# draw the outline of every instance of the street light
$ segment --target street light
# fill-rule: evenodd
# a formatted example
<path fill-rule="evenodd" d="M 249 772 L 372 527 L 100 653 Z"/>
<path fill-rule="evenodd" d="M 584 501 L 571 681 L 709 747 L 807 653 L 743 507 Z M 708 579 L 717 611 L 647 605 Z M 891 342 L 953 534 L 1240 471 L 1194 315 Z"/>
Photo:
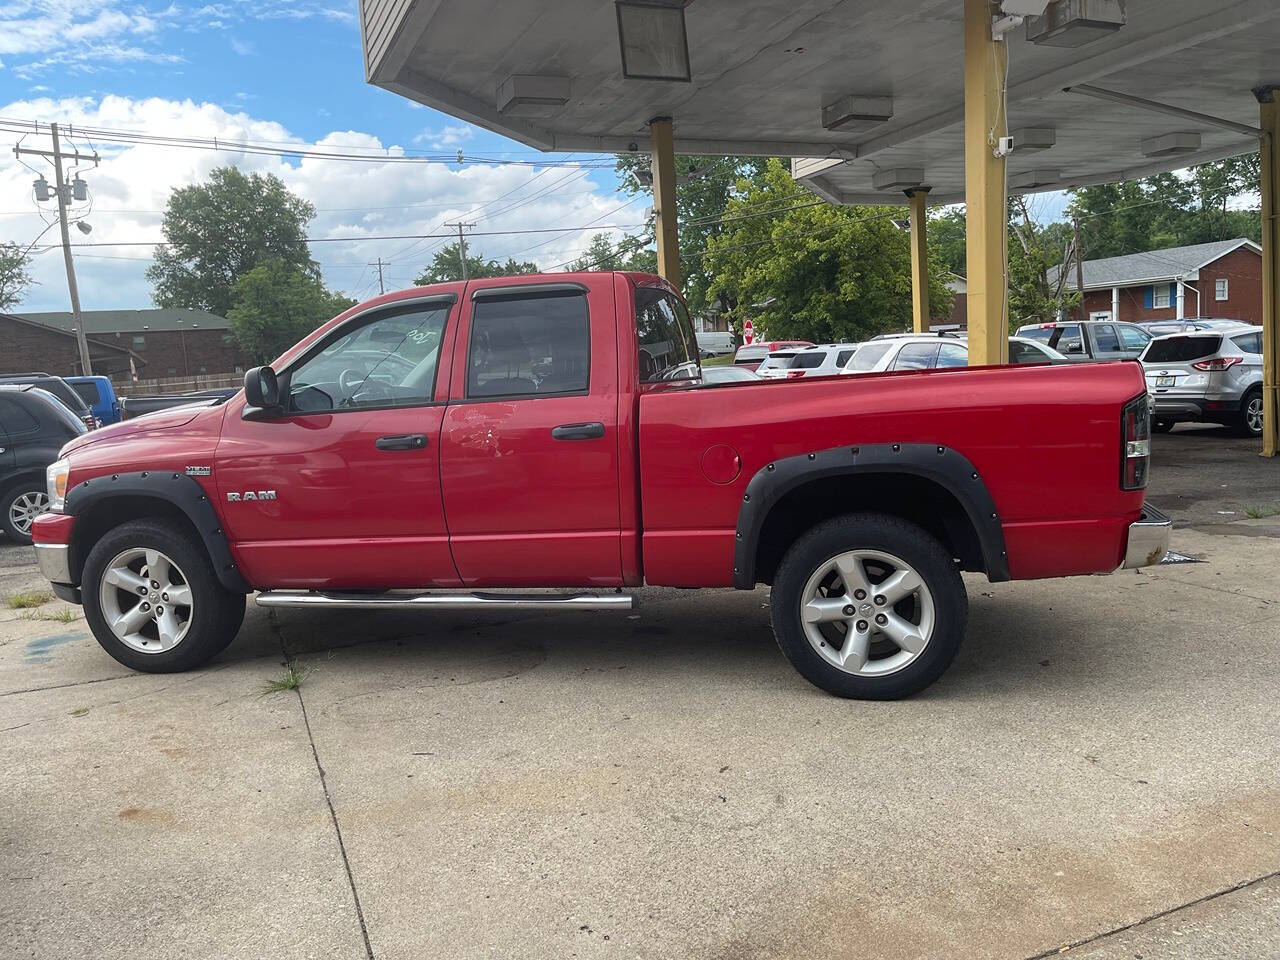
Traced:
<path fill-rule="evenodd" d="M 685 0 L 615 0 L 623 73 L 624 78 L 691 82 L 691 70 L 685 19 Z"/>

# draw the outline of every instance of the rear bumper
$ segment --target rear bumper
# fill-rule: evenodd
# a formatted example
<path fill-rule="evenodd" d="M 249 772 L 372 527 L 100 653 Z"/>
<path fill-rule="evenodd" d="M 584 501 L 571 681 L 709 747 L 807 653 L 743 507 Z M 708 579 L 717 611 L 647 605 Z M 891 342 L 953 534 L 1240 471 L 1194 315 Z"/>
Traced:
<path fill-rule="evenodd" d="M 1172 528 L 1172 519 L 1161 511 L 1149 504 L 1144 504 L 1139 520 L 1130 524 L 1124 561 L 1121 569 L 1135 569 L 1158 564 L 1167 552 Z"/>
<path fill-rule="evenodd" d="M 1200 397 L 1185 397 L 1154 395 L 1153 416 L 1159 419 L 1178 420 L 1206 420 L 1211 421 L 1240 412 L 1240 401 L 1238 397 L 1232 400 L 1211 400 Z"/>

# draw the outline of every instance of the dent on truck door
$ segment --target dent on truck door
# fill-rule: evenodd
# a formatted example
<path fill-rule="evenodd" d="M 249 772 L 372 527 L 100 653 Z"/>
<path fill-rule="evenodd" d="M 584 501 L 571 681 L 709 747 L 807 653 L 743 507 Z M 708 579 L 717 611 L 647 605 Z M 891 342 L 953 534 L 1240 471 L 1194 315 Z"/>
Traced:
<path fill-rule="evenodd" d="M 611 276 L 604 275 L 581 284 L 500 284 L 475 290 L 465 303 L 456 348 L 452 392 L 441 435 L 441 473 L 453 556 L 462 581 L 469 586 L 553 586 L 614 585 L 621 583 L 616 336 Z"/>

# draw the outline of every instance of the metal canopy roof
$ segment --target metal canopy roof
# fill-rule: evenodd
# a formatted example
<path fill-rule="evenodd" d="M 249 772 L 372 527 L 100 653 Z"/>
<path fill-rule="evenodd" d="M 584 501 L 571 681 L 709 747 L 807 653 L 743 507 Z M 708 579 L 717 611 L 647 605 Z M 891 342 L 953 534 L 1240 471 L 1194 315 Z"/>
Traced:
<path fill-rule="evenodd" d="M 815 191 L 836 202 L 900 203 L 901 191 L 874 187 L 876 171 L 920 167 L 937 203 L 964 199 L 962 7 L 960 0 L 842 0 L 697 0 L 686 7 L 692 83 L 623 79 L 614 4 L 597 0 L 360 0 L 367 75 L 377 85 L 540 149 L 560 151 L 648 150 L 646 121 L 661 114 L 674 118 L 677 152 L 689 154 L 749 153 L 799 157 L 793 171 Z M 1085 47 L 1063 48 L 1030 44 L 1020 30 L 1010 34 L 1009 127 L 1054 127 L 1057 143 L 1046 151 L 1016 151 L 1009 161 L 1011 192 L 1036 192 L 1137 177 L 1258 149 L 1250 134 L 1061 91 L 1085 83 L 1256 126 L 1259 118 L 1252 88 L 1280 82 L 1280 0 L 1128 0 L 1126 27 Z M 893 97 L 893 117 L 864 132 L 827 131 L 821 124 L 822 107 L 847 95 Z M 512 75 L 568 78 L 568 102 L 521 108 L 521 117 L 498 111 L 498 88 Z M 1143 155 L 1141 141 L 1173 133 L 1199 133 L 1200 149 L 1154 160 Z M 1035 186 L 1017 187 L 1018 178 L 1035 170 Z"/>

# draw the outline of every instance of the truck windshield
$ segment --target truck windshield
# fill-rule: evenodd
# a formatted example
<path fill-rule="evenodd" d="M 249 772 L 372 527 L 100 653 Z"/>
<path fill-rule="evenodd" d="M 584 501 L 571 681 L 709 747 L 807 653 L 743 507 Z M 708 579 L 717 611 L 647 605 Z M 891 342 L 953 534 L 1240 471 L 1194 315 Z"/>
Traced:
<path fill-rule="evenodd" d="M 693 326 L 683 302 L 663 289 L 655 287 L 636 287 L 635 304 L 639 353 L 640 379 L 642 383 L 700 378 L 699 352 Z"/>

